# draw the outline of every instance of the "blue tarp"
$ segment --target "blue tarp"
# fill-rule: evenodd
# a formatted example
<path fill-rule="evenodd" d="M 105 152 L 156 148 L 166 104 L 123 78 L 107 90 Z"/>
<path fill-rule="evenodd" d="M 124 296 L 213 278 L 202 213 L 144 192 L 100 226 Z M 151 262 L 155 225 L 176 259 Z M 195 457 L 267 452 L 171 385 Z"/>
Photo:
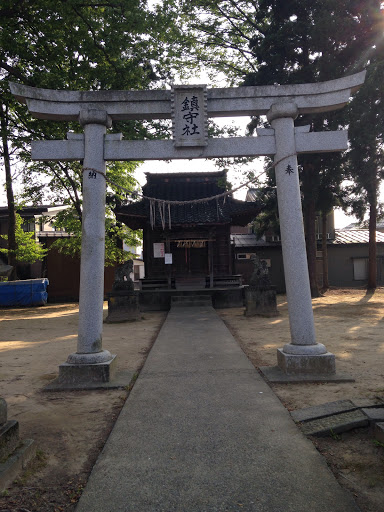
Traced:
<path fill-rule="evenodd" d="M 5 282 L 0 282 L 0 306 L 37 306 L 46 305 L 48 296 L 46 289 L 49 282 L 47 278 L 43 278 L 41 279 L 35 279 L 15 281 Z"/>

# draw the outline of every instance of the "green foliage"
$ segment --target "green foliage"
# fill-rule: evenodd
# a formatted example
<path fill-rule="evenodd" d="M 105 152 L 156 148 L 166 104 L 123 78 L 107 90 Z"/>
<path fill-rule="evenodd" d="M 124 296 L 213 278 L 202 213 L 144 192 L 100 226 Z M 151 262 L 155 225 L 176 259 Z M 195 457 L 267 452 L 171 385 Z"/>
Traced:
<path fill-rule="evenodd" d="M 314 0 L 310 2 L 299 0 L 227 0 L 216 2 L 212 0 L 199 0 L 195 2 L 179 1 L 183 13 L 190 16 L 190 28 L 196 35 L 198 43 L 210 49 L 210 63 L 215 70 L 224 73 L 231 84 L 250 86 L 305 83 L 332 80 L 373 65 L 372 54 L 383 55 L 383 3 L 379 0 L 339 0 Z M 340 203 L 346 195 L 341 188 L 346 175 L 340 155 L 321 154 L 317 155 L 303 155 L 299 158 L 309 271 L 312 293 L 316 296 L 316 253 L 315 220 L 316 209 L 327 212 L 335 205 Z M 299 116 L 296 125 L 309 125 L 311 131 L 325 131 L 347 126 L 350 119 L 345 108 L 342 112 L 321 113 Z M 372 171 L 363 185 L 358 178 L 356 192 L 360 194 L 367 186 L 374 189 L 377 198 L 380 168 L 371 160 L 371 165 L 376 169 L 374 177 Z M 377 124 L 372 123 L 372 137 L 366 144 L 369 155 L 381 152 L 382 144 Z M 268 217 L 275 217 L 276 206 L 271 199 L 267 185 L 265 189 L 266 207 L 271 208 L 270 214 L 264 216 L 257 230 L 268 221 Z M 361 144 L 357 143 L 355 149 L 368 168 L 371 156 L 363 157 L 360 151 Z M 262 124 L 262 120 L 255 117 L 249 127 L 251 131 Z M 382 78 L 379 73 L 375 88 L 382 91 Z M 382 106 L 376 94 L 373 112 Z M 376 203 L 371 201 L 367 190 L 367 200 L 376 213 Z M 356 159 L 353 164 L 355 173 L 361 172 Z M 362 109 L 366 108 L 370 101 L 361 103 Z M 360 201 L 359 205 L 363 206 L 365 201 Z M 353 178 L 353 171 L 348 175 Z"/>
<path fill-rule="evenodd" d="M 217 182 L 218 187 L 224 190 L 224 191 L 228 191 L 232 189 L 232 184 L 228 181 L 226 177 L 222 178 L 219 178 Z"/>
<path fill-rule="evenodd" d="M 277 0 L 228 0 L 217 2 L 210 0 L 199 0 L 195 2 L 180 1 L 176 3 L 181 13 L 190 17 L 189 29 L 196 34 L 198 44 L 210 49 L 210 66 L 224 74 L 229 82 L 244 85 L 286 84 L 325 81 L 358 71 L 373 63 L 372 54 L 383 55 L 383 9 L 381 0 L 365 0 L 361 3 L 354 0 L 315 0 L 310 2 Z M 300 162 L 305 170 L 302 174 L 305 206 L 308 199 L 317 201 L 317 209 L 328 209 L 343 200 L 341 184 L 345 176 L 340 155 L 319 155 L 301 156 Z M 335 130 L 356 119 L 348 117 L 346 109 L 342 111 L 299 117 L 297 125 L 309 124 L 312 131 Z M 373 131 L 378 134 L 378 123 L 368 122 L 358 131 L 362 133 L 374 126 Z M 379 72 L 376 76 L 376 91 L 382 91 L 382 77 Z M 375 106 L 372 111 L 378 110 L 377 93 L 368 104 Z M 251 131 L 262 122 L 257 117 L 250 125 Z M 369 78 L 362 89 L 368 90 Z M 362 111 L 368 102 L 361 101 Z M 356 118 L 361 114 L 356 110 Z"/>
<path fill-rule="evenodd" d="M 122 263 L 133 256 L 130 252 L 123 250 L 123 242 L 129 247 L 136 247 L 142 244 L 142 235 L 140 231 L 134 231 L 117 221 L 113 212 L 113 207 L 120 203 L 126 196 L 126 192 L 119 187 L 129 191 L 133 190 L 136 182 L 132 174 L 137 165 L 136 162 L 116 162 L 108 166 L 107 176 L 113 184 L 109 183 L 107 190 L 107 201 L 105 225 L 106 234 L 105 237 L 105 266 L 111 266 Z M 82 232 L 81 213 L 81 200 L 80 203 L 80 215 L 77 208 L 73 205 L 59 212 L 53 219 L 56 228 L 63 230 L 71 236 L 57 239 L 51 247 L 57 249 L 58 251 L 73 257 L 81 257 L 81 251 Z"/>
<path fill-rule="evenodd" d="M 360 59 L 361 53 L 369 44 L 365 36 L 370 20 L 367 13 L 369 9 L 362 12 L 354 0 L 345 0 L 334 2 L 330 0 L 306 2 L 296 0 L 288 2 L 267 0 L 258 2 L 259 8 L 254 14 L 254 34 L 250 44 L 256 63 L 256 71 L 249 72 L 244 81 L 244 85 L 290 84 L 323 81 L 341 77 L 354 66 L 356 71 L 361 69 L 367 62 Z M 302 155 L 300 159 L 304 211 L 308 202 L 316 201 L 316 209 L 329 208 L 338 203 L 341 197 L 340 187 L 344 177 L 342 171 L 340 154 L 322 154 L 318 155 Z M 337 129 L 347 124 L 346 111 L 300 116 L 296 122 L 297 125 L 310 125 L 311 131 L 324 131 Z M 366 4 L 375 3 L 369 0 Z M 256 125 L 261 121 L 255 120 Z"/>
<path fill-rule="evenodd" d="M 349 132 L 351 146 L 346 164 L 347 175 L 354 182 L 349 188 L 349 203 L 355 215 L 362 220 L 370 204 L 374 204 L 378 201 L 379 185 L 384 176 L 384 92 L 382 86 L 384 75 L 383 40 L 381 44 L 376 47 L 369 66 L 365 83 L 352 102 L 349 108 L 349 114 L 351 121 Z M 380 216 L 383 205 L 377 203 L 377 210 Z"/>
<path fill-rule="evenodd" d="M 1 53 L 3 69 L 14 76 L 33 85 L 49 88 L 101 89 L 139 87 L 160 79 L 168 78 L 171 73 L 171 57 L 177 57 L 177 50 L 168 45 L 166 36 L 169 27 L 169 35 L 175 33 L 176 28 L 167 26 L 167 22 L 171 21 L 170 14 L 160 9 L 148 10 L 146 1 L 138 0 L 117 0 L 100 3 L 95 3 L 88 0 L 68 0 L 64 2 L 56 2 L 52 0 L 36 0 L 32 2 L 10 2 L 10 7 L 0 9 L 2 25 L 1 40 Z"/>
<path fill-rule="evenodd" d="M 15 232 L 16 236 L 17 248 L 15 252 L 17 263 L 33 263 L 44 258 L 48 252 L 40 243 L 36 241 L 34 232 L 25 232 L 22 227 L 23 221 L 22 217 L 17 212 L 16 217 L 16 230 Z M 8 255 L 9 250 L 5 248 L 0 248 L 0 252 Z M 8 235 L 0 235 L 1 239 L 8 240 Z"/>
<path fill-rule="evenodd" d="M 94 90 L 105 89 L 143 89 L 161 87 L 172 80 L 176 69 L 180 69 L 180 76 L 194 65 L 186 60 L 186 48 L 194 43 L 192 37 L 183 37 L 178 26 L 173 22 L 177 16 L 166 1 L 149 8 L 145 0 L 116 0 L 99 3 L 88 0 L 68 0 L 64 2 L 49 0 L 36 0 L 32 2 L 18 2 L 11 0 L 0 5 L 0 87 L 3 121 L 0 155 L 6 158 L 6 148 L 10 149 L 9 165 L 16 157 L 23 166 L 21 199 L 30 204 L 66 204 L 70 206 L 68 217 L 56 221 L 65 223 L 64 228 L 74 235 L 69 239 L 59 241 L 60 248 L 73 254 L 78 253 L 81 239 L 82 197 L 82 179 L 81 162 L 32 162 L 30 156 L 30 141 L 42 139 L 65 139 L 67 131 L 79 131 L 78 123 L 56 122 L 33 119 L 25 106 L 20 104 L 10 93 L 7 81 L 15 81 L 33 86 L 52 89 Z M 109 206 L 106 235 L 106 260 L 110 262 L 123 260 L 123 254 L 112 244 L 122 239 L 132 242 L 138 237 L 116 223 L 110 209 L 124 197 L 115 186 L 108 186 L 107 199 Z M 123 133 L 126 139 L 165 137 L 170 135 L 170 123 L 159 120 L 153 123 L 133 121 L 115 122 L 112 130 Z M 134 185 L 132 174 L 139 162 L 111 164 L 107 174 L 118 185 L 131 189 Z M 12 181 L 7 180 L 11 190 Z"/>
<path fill-rule="evenodd" d="M 214 83 L 218 80 L 225 80 L 231 85 L 240 85 L 250 71 L 255 71 L 256 67 L 250 45 L 255 29 L 255 13 L 259 8 L 259 2 L 244 0 L 228 0 L 224 1 L 204 0 L 197 0 L 193 2 L 188 2 L 184 0 L 172 0 L 173 9 L 178 13 L 177 23 L 184 27 L 184 32 L 192 34 L 196 42 L 192 50 L 192 54 L 190 58 L 198 60 L 204 64 L 211 81 Z"/>
<path fill-rule="evenodd" d="M 342 439 L 342 437 L 338 434 L 333 431 L 333 429 L 330 429 L 330 437 L 334 438 L 332 439 L 336 441 L 341 441 Z"/>
<path fill-rule="evenodd" d="M 178 77 L 182 80 L 188 78 L 191 70 L 205 67 L 213 83 L 223 78 L 231 85 L 259 85 L 296 83 L 330 80 L 370 66 L 367 81 L 352 106 L 348 116 L 343 112 L 301 116 L 296 124 L 308 124 L 316 131 L 332 130 L 347 125 L 356 126 L 356 134 L 351 131 L 351 148 L 348 165 L 343 166 L 339 155 L 321 155 L 301 156 L 304 209 L 315 200 L 317 209 L 326 210 L 343 200 L 341 184 L 346 172 L 356 182 L 355 194 L 361 201 L 354 203 L 355 212 L 365 206 L 373 183 L 376 195 L 382 171 L 382 91 L 383 75 L 382 54 L 383 14 L 380 0 L 314 0 L 310 2 L 299 0 L 197 0 L 193 2 L 182 0 L 163 0 L 150 5 L 144 0 L 116 0 L 97 3 L 87 0 L 69 0 L 62 2 L 37 0 L 33 2 L 7 1 L 0 8 L 0 88 L 7 138 L 13 152 L 24 164 L 23 178 L 24 198 L 35 204 L 44 202 L 69 204 L 72 218 L 64 228 L 79 235 L 82 213 L 82 179 L 81 164 L 72 162 L 42 163 L 31 162 L 29 150 L 30 139 L 63 139 L 68 130 L 79 131 L 77 123 L 54 123 L 31 118 L 25 106 L 19 104 L 9 93 L 8 81 L 12 80 L 39 87 L 82 90 L 115 89 L 141 89 L 163 87 Z M 169 123 L 161 120 L 155 123 L 131 121 L 114 123 L 113 129 L 130 139 L 169 137 Z M 117 163 L 109 166 L 108 175 L 116 183 L 130 190 L 134 186 L 132 172 L 139 163 Z M 271 205 L 271 215 L 263 220 L 264 224 L 277 218 L 273 190 L 268 182 L 263 194 L 266 203 Z M 125 197 L 115 186 L 108 186 L 107 200 L 110 210 Z M 106 241 L 115 240 L 130 233 L 111 236 L 120 227 L 109 213 Z M 222 159 L 217 163 L 224 168 L 245 163 L 246 159 L 230 161 Z M 74 251 L 80 239 L 74 235 L 68 242 Z M 250 130 L 261 124 L 261 119 L 254 119 Z M 211 126 L 210 133 L 218 133 L 217 127 Z"/>
<path fill-rule="evenodd" d="M 267 171 L 266 180 L 264 184 L 253 190 L 256 201 L 260 201 L 264 207 L 262 211 L 252 222 L 252 229 L 259 239 L 267 232 L 274 234 L 280 234 L 279 216 L 278 215 L 276 186 L 275 175 L 272 169 L 271 171 Z"/>

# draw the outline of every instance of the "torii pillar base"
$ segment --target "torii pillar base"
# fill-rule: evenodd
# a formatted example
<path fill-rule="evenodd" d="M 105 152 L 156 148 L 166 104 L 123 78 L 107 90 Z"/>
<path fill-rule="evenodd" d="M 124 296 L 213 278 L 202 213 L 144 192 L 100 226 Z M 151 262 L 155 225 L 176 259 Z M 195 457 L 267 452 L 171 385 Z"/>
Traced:
<path fill-rule="evenodd" d="M 352 382 L 356 381 L 347 374 L 336 373 L 335 355 L 329 352 L 314 355 L 308 354 L 291 354 L 284 352 L 283 348 L 277 350 L 277 360 L 278 366 L 270 367 L 264 366 L 258 368 L 270 383 L 296 383 L 305 382 L 309 383 L 324 382 Z"/>
<path fill-rule="evenodd" d="M 86 384 L 103 383 L 111 382 L 116 374 L 116 355 L 113 355 L 111 360 L 105 362 L 89 364 L 69 363 L 67 362 L 59 365 L 59 372 L 58 383 L 64 384 L 75 385 L 79 384 L 82 385 Z"/>
<path fill-rule="evenodd" d="M 297 355 L 285 353 L 283 349 L 277 349 L 277 359 L 278 367 L 284 372 L 289 375 L 302 374 L 310 375 L 317 374 L 331 375 L 336 374 L 335 355 L 329 352 L 324 354 L 316 355 L 299 354 Z"/>
<path fill-rule="evenodd" d="M 286 344 L 283 348 L 277 349 L 277 362 L 278 366 L 270 367 L 264 366 L 258 368 L 268 381 L 272 383 L 301 383 L 332 382 L 336 383 L 345 382 L 354 382 L 355 380 L 348 375 L 336 372 L 335 355 L 322 349 L 325 348 L 322 344 L 303 346 L 299 346 L 291 344 Z"/>
<path fill-rule="evenodd" d="M 112 355 L 110 360 L 98 363 L 89 363 L 67 362 L 59 365 L 59 377 L 44 387 L 44 391 L 96 390 L 125 388 L 129 386 L 135 377 L 135 372 L 130 370 L 117 370 L 117 359 L 116 355 Z"/>

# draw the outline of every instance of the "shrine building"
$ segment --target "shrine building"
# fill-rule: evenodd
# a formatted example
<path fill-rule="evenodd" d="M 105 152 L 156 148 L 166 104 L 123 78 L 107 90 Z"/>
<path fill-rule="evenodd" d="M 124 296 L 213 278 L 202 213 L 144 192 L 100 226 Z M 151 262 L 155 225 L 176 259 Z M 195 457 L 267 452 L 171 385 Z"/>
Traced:
<path fill-rule="evenodd" d="M 116 210 L 117 219 L 132 229 L 143 229 L 143 253 L 146 277 L 142 282 L 143 289 L 156 288 L 181 289 L 186 287 L 205 288 L 241 286 L 241 276 L 233 275 L 233 261 L 230 234 L 230 225 L 245 226 L 261 212 L 261 203 L 247 202 L 234 199 L 231 194 L 223 196 L 227 184 L 225 171 L 218 172 L 172 173 L 146 173 L 147 182 L 143 189 L 143 197 L 140 201 L 120 206 Z M 178 205 L 169 201 L 177 201 Z"/>

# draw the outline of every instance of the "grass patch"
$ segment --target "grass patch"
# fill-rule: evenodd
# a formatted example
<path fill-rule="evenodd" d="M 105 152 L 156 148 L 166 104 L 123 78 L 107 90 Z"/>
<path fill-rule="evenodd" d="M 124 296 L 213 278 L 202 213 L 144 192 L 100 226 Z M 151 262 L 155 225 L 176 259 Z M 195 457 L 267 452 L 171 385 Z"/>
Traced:
<path fill-rule="evenodd" d="M 337 441 L 341 441 L 342 439 L 341 435 L 338 434 L 333 431 L 333 429 L 331 429 L 330 433 L 330 437 L 333 437 L 331 438 Z"/>
<path fill-rule="evenodd" d="M 46 467 L 48 458 L 46 454 L 41 450 L 36 450 L 35 456 L 28 465 L 26 469 L 22 473 L 14 482 L 15 485 L 20 486 L 24 486 L 29 479 L 45 467 Z"/>

